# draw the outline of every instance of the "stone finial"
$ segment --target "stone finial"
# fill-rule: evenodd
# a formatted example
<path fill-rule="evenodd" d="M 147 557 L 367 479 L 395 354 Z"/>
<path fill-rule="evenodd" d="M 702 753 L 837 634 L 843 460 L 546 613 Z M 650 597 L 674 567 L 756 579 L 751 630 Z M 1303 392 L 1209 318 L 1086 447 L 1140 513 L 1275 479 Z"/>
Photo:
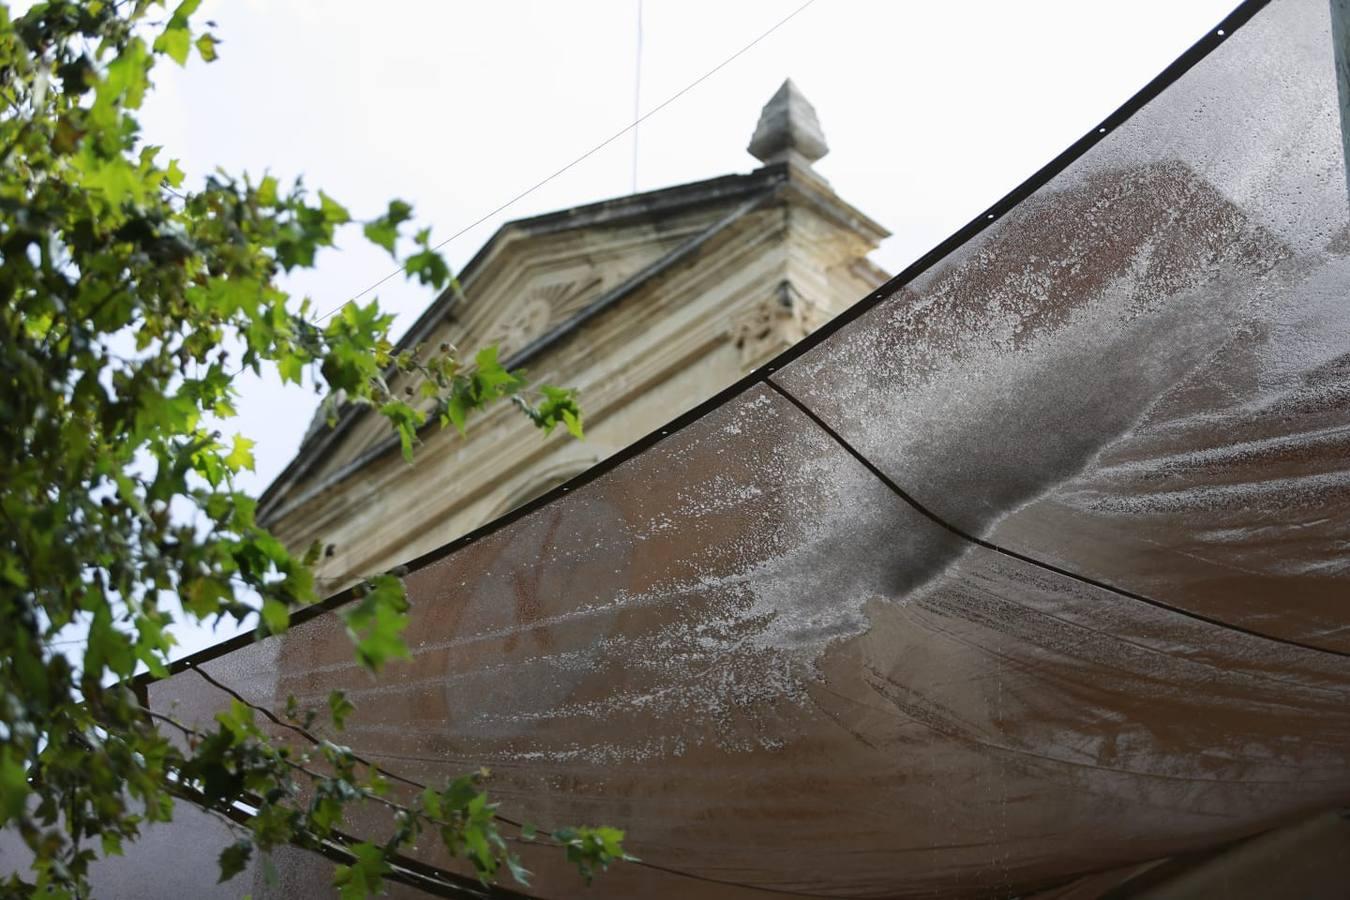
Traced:
<path fill-rule="evenodd" d="M 788 78 L 764 107 L 747 151 L 767 165 L 794 159 L 807 166 L 827 154 L 828 149 L 814 109 L 794 83 Z"/>

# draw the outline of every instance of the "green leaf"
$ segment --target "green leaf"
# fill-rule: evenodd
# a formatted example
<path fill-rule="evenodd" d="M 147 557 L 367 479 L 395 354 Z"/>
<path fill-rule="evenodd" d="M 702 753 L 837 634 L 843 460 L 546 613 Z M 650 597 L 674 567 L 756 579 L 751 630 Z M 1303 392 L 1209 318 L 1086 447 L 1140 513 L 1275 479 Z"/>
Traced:
<path fill-rule="evenodd" d="M 296 354 L 291 353 L 280 356 L 275 363 L 280 377 L 283 383 L 289 382 L 297 385 L 301 384 L 306 360 Z"/>
<path fill-rule="evenodd" d="M 386 213 L 366 223 L 363 228 L 363 232 L 368 239 L 384 249 L 392 255 L 396 255 L 396 244 L 400 225 L 411 217 L 412 207 L 400 200 L 394 200 L 389 203 Z"/>
<path fill-rule="evenodd" d="M 344 729 L 347 716 L 355 710 L 355 706 L 348 700 L 344 692 L 335 690 L 329 693 L 328 701 L 331 717 L 335 728 L 339 731 Z"/>
<path fill-rule="evenodd" d="M 183 600 L 184 607 L 197 618 L 206 618 L 221 611 L 221 601 L 232 599 L 233 593 L 228 584 L 216 577 L 202 576 L 189 581 L 181 595 Z"/>
<path fill-rule="evenodd" d="M 31 789 L 28 784 L 26 770 L 21 759 L 12 747 L 0 746 L 0 813 L 4 813 L 3 824 L 7 824 L 18 819 L 24 812 Z"/>
<path fill-rule="evenodd" d="M 186 64 L 192 44 L 189 30 L 185 27 L 171 25 L 154 41 L 153 48 L 156 52 L 163 52 L 181 66 Z"/>
<path fill-rule="evenodd" d="M 410 256 L 405 263 L 405 272 L 409 278 L 415 277 L 422 285 L 430 285 L 438 289 L 442 288 L 450 279 L 450 270 L 448 265 L 440 254 L 433 250 L 427 249 Z"/>
<path fill-rule="evenodd" d="M 29 582 L 19 559 L 5 552 L 0 558 L 0 577 L 19 588 L 26 588 Z"/>
<path fill-rule="evenodd" d="M 102 193 L 111 207 L 119 207 L 127 200 L 141 201 L 145 195 L 145 186 L 136 167 L 123 158 L 101 159 L 90 154 L 76 162 L 82 174 L 82 185 L 88 189 Z"/>
<path fill-rule="evenodd" d="M 202 0 L 182 0 L 173 13 L 169 23 L 171 27 L 186 27 L 190 18 L 197 10 L 200 7 Z"/>
<path fill-rule="evenodd" d="M 172 187 L 176 188 L 182 185 L 185 175 L 179 165 L 179 160 L 171 159 L 165 174 L 165 181 Z"/>
<path fill-rule="evenodd" d="M 519 858 L 513 854 L 506 855 L 506 863 L 515 881 L 525 886 L 529 886 L 532 873 L 524 867 Z"/>
<path fill-rule="evenodd" d="M 475 774 L 469 774 L 454 779 L 442 794 L 442 798 L 447 807 L 452 810 L 466 810 L 470 803 L 481 794 L 479 787 L 480 780 Z"/>
<path fill-rule="evenodd" d="M 231 879 L 245 869 L 252 854 L 252 842 L 246 839 L 241 839 L 226 847 L 219 856 L 219 863 L 220 873 L 217 883 L 222 883 Z"/>
<path fill-rule="evenodd" d="M 477 369 L 477 374 L 482 383 L 489 387 L 494 387 L 511 382 L 511 375 L 503 368 L 498 359 L 498 349 L 496 345 L 488 345 L 480 349 L 474 358 Z"/>
<path fill-rule="evenodd" d="M 567 429 L 572 435 L 576 439 L 580 440 L 584 439 L 584 435 L 579 412 L 575 412 L 570 409 L 562 409 L 561 415 Z"/>
<path fill-rule="evenodd" d="M 255 459 L 251 449 L 257 442 L 244 437 L 240 434 L 236 434 L 233 439 L 233 445 L 231 450 L 224 460 L 225 465 L 233 472 L 237 472 L 244 468 L 252 472 L 255 468 Z"/>
<path fill-rule="evenodd" d="M 130 676 L 134 670 L 136 659 L 135 651 L 131 639 L 113 626 L 110 608 L 105 605 L 96 610 L 90 625 L 85 652 L 85 667 L 87 671 L 99 672 L 105 668 L 120 676 Z"/>
<path fill-rule="evenodd" d="M 272 207 L 277 203 L 278 197 L 278 183 L 274 176 L 267 175 L 260 182 L 256 194 L 257 202 L 266 207 Z"/>
<path fill-rule="evenodd" d="M 234 744 L 238 744 L 256 733 L 256 727 L 254 723 L 254 711 L 251 707 L 237 699 L 232 699 L 228 710 L 217 713 L 215 719 L 231 737 Z"/>
<path fill-rule="evenodd" d="M 467 417 L 468 405 L 460 393 L 456 392 L 447 402 L 446 409 L 446 416 L 461 435 L 466 434 Z"/>
<path fill-rule="evenodd" d="M 583 439 L 582 417 L 575 390 L 558 388 L 550 385 L 542 385 L 540 391 L 544 400 L 536 407 L 525 407 L 526 413 L 537 427 L 541 428 L 546 434 L 551 432 L 559 423 L 563 423 L 569 432 L 577 439 Z"/>
<path fill-rule="evenodd" d="M 322 191 L 318 191 L 321 203 L 320 208 L 324 219 L 329 223 L 340 224 L 350 221 L 350 216 L 346 208 Z"/>
<path fill-rule="evenodd" d="M 194 44 L 204 62 L 214 62 L 218 57 L 216 47 L 220 42 L 213 35 L 207 34 L 202 34 Z"/>
<path fill-rule="evenodd" d="M 413 445 L 418 429 L 425 421 L 425 414 L 401 401 L 393 401 L 381 407 L 380 412 L 392 421 L 399 435 L 403 456 L 410 464 L 413 460 Z"/>
<path fill-rule="evenodd" d="M 608 853 L 617 857 L 622 854 L 622 842 L 626 833 L 620 829 L 602 826 L 594 828 L 590 831 L 599 841 L 603 849 Z"/>
<path fill-rule="evenodd" d="M 428 816 L 434 819 L 441 820 L 445 818 L 446 814 L 439 794 L 429 787 L 424 789 L 421 795 L 422 806 Z"/>
<path fill-rule="evenodd" d="M 268 598 L 263 601 L 260 614 L 262 621 L 269 633 L 274 634 L 283 633 L 289 627 L 290 619 L 288 608 L 286 604 L 272 598 Z"/>
<path fill-rule="evenodd" d="M 409 651 L 401 637 L 408 623 L 406 596 L 401 582 L 392 576 L 382 575 L 368 580 L 369 591 L 358 603 L 346 609 L 342 613 L 349 633 L 356 643 L 358 661 L 371 671 L 379 672 L 389 660 L 410 658 Z"/>
<path fill-rule="evenodd" d="M 312 824 L 320 834 L 326 834 L 342 820 L 342 806 L 339 800 L 333 797 L 323 796 L 317 798 L 311 805 L 310 819 Z"/>
<path fill-rule="evenodd" d="M 341 865 L 335 868 L 334 884 L 339 887 L 340 900 L 361 900 L 379 893 L 383 882 L 383 876 L 391 871 L 382 849 L 370 842 L 364 842 L 348 848 L 355 860 L 349 865 Z"/>
<path fill-rule="evenodd" d="M 149 83 L 148 74 L 150 62 L 144 43 L 140 38 L 133 38 L 107 67 L 103 79 L 96 88 L 94 104 L 90 110 L 91 124 L 110 128 L 116 121 L 119 113 L 117 107 L 119 101 L 128 109 L 135 109 L 140 106 Z"/>
<path fill-rule="evenodd" d="M 314 573 L 308 565 L 293 565 L 288 562 L 285 566 L 286 574 L 278 589 L 280 594 L 290 602 L 296 604 L 306 605 L 316 602 L 318 598 L 314 590 Z"/>

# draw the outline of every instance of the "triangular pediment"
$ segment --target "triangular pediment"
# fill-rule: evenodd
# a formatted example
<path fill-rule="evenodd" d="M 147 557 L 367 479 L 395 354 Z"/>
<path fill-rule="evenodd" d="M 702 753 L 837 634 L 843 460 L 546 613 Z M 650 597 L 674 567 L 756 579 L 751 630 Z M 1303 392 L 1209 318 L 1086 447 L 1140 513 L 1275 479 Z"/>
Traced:
<path fill-rule="evenodd" d="M 496 344 L 500 358 L 506 361 L 549 330 L 568 321 L 602 293 L 635 276 L 705 226 L 697 220 L 682 228 L 653 233 L 646 229 L 587 229 L 577 232 L 538 236 L 522 235 L 509 238 L 474 276 L 462 282 L 463 295 L 423 341 L 447 341 L 466 350 Z"/>
<path fill-rule="evenodd" d="M 772 188 L 751 176 L 737 176 L 586 207 L 504 225 L 468 265 L 455 286 L 436 300 L 400 343 L 407 348 L 450 343 L 467 355 L 485 346 L 497 345 L 499 358 L 509 365 L 518 364 L 523 351 L 529 351 L 531 370 L 547 366 L 548 350 L 539 346 L 616 291 L 628 287 L 702 235 L 735 217 L 748 199 Z M 290 472 L 288 490 L 316 484 L 348 468 L 389 441 L 389 424 L 377 415 L 362 412 L 343 416 L 336 428 L 316 424 L 296 460 L 304 469 Z"/>

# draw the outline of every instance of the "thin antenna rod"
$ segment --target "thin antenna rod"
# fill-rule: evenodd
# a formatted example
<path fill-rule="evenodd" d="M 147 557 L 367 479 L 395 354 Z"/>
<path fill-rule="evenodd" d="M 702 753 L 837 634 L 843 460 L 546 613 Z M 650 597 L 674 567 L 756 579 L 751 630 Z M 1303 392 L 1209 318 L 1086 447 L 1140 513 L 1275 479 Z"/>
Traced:
<path fill-rule="evenodd" d="M 637 23 L 633 117 L 635 123 L 633 133 L 632 186 L 632 193 L 638 193 L 639 135 L 638 125 L 641 121 L 640 110 L 640 102 L 643 44 L 643 0 L 637 0 Z"/>

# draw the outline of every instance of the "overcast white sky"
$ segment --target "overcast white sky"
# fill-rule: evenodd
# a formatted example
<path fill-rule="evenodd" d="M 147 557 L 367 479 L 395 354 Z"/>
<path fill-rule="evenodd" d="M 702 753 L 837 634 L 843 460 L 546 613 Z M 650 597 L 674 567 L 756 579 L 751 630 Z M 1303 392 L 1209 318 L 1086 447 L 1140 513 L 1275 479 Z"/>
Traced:
<path fill-rule="evenodd" d="M 290 178 L 300 174 L 366 218 L 395 196 L 410 201 L 436 240 L 449 236 L 633 121 L 639 0 L 449 2 L 445 0 L 392 0 L 378 4 L 341 0 L 208 0 L 199 19 L 217 20 L 221 59 L 213 64 L 161 65 L 142 119 L 146 135 L 195 178 L 217 166 Z M 1222 18 L 1236 0 L 1002 0 L 817 0 L 770 36 L 639 127 L 638 190 L 645 190 L 752 169 L 757 163 L 744 151 L 761 107 L 789 75 L 814 104 L 832 152 L 816 166 L 842 196 L 895 233 L 873 257 L 891 273 L 903 268 L 1087 132 Z M 802 5 L 803 0 L 643 0 L 640 108 L 644 113 L 704 74 Z M 633 139 L 624 137 L 444 248 L 453 268 L 464 264 L 502 221 L 625 194 L 632 190 Z M 245 484 L 259 493 L 293 455 L 317 400 L 311 392 L 241 377 L 240 430 L 257 441 L 258 472 Z M 289 287 L 326 311 L 390 272 L 390 260 L 353 231 Z M 384 306 L 399 313 L 399 334 L 432 298 L 430 291 L 395 280 L 377 292 Z M 179 634 L 186 653 L 229 635 L 197 631 Z"/>

